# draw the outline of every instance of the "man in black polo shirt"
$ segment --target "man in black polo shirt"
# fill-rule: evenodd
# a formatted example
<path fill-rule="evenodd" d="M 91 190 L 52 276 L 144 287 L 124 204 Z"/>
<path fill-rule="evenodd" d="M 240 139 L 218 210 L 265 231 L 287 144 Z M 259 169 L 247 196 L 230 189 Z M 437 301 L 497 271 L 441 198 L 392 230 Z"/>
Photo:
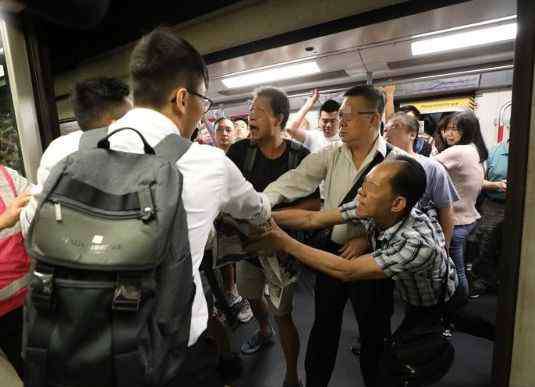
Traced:
<path fill-rule="evenodd" d="M 282 138 L 282 130 L 285 126 L 289 115 L 289 102 L 285 93 L 277 88 L 265 87 L 255 92 L 249 115 L 250 139 L 244 139 L 232 145 L 227 153 L 228 157 L 234 162 L 257 191 L 263 191 L 268 185 L 290 169 L 294 169 L 309 152 L 304 147 L 296 143 Z M 260 329 L 243 344 L 241 350 L 246 354 L 254 353 L 270 342 L 273 334 L 268 321 L 268 309 L 274 316 L 277 323 L 282 348 L 285 356 L 287 368 L 284 387 L 300 386 L 297 370 L 297 363 L 299 351 L 299 336 L 291 316 L 295 283 L 285 288 L 280 300 L 280 305 L 275 306 L 271 297 L 267 297 L 267 304 L 263 297 L 266 279 L 261 267 L 249 261 L 240 261 L 237 266 L 237 283 L 239 293 L 248 299 Z M 320 209 L 319 195 L 315 194 L 312 197 L 300 203 L 301 208 Z"/>

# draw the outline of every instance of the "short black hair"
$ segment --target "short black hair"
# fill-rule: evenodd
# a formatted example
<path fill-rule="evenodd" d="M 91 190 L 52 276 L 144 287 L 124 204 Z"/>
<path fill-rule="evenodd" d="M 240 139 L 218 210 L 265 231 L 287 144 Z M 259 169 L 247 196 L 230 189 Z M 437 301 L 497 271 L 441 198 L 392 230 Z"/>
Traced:
<path fill-rule="evenodd" d="M 208 87 L 209 79 L 208 70 L 203 58 L 192 45 L 167 28 L 159 27 L 141 39 L 134 49 L 130 59 L 130 71 L 132 79 L 134 101 L 136 105 L 160 108 L 166 104 L 170 95 L 174 89 L 181 86 L 195 92 L 201 81 Z"/>
<path fill-rule="evenodd" d="M 115 78 L 102 77 L 80 81 L 75 84 L 71 97 L 71 101 L 75 117 L 80 127 L 84 131 L 104 126 L 103 119 L 104 115 L 108 115 L 115 119 L 119 119 L 125 112 L 126 97 L 128 97 L 130 91 L 128 85 L 124 82 Z"/>
<path fill-rule="evenodd" d="M 420 111 L 413 105 L 404 105 L 406 106 L 401 106 L 398 110 L 398 112 L 408 113 L 412 112 L 418 120 L 419 118 L 420 120 L 421 115 Z"/>
<path fill-rule="evenodd" d="M 411 157 L 403 155 L 398 155 L 391 161 L 396 163 L 399 167 L 396 173 L 392 177 L 390 182 L 392 191 L 396 194 L 404 197 L 407 202 L 407 211 L 411 210 L 421 198 L 425 192 L 427 185 L 427 178 L 425 170 L 418 161 Z"/>
<path fill-rule="evenodd" d="M 269 98 L 271 108 L 275 116 L 282 116 L 281 125 L 281 129 L 285 128 L 289 117 L 290 107 L 289 100 L 287 94 L 281 89 L 270 86 L 258 88 L 254 91 L 254 95 L 258 97 L 264 97 Z"/>
<path fill-rule="evenodd" d="M 329 99 L 322 104 L 320 108 L 320 115 L 322 111 L 324 111 L 328 113 L 338 112 L 338 111 L 340 108 L 340 104 L 336 101 L 332 99 Z"/>
<path fill-rule="evenodd" d="M 382 114 L 384 110 L 385 106 L 385 96 L 382 90 L 368 85 L 359 85 L 351 88 L 345 92 L 344 97 L 355 97 L 360 96 L 367 100 L 372 107 L 380 114 Z"/>

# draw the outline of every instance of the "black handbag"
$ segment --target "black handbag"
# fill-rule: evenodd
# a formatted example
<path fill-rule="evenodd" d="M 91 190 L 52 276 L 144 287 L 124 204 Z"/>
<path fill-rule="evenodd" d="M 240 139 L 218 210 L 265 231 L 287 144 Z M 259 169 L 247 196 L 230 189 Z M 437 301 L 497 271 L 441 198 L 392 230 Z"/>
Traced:
<path fill-rule="evenodd" d="M 403 323 L 388 344 L 383 357 L 382 370 L 382 381 L 381 387 L 418 387 L 432 385 L 444 377 L 450 369 L 453 363 L 455 355 L 455 350 L 452 344 L 443 334 L 444 328 L 440 317 L 429 319 L 423 318 L 415 325 L 408 329 L 404 329 Z M 449 271 L 449 258 L 446 270 L 446 279 L 443 285 L 443 298 L 437 306 L 437 310 L 429 311 L 429 313 L 436 313 L 440 316 L 446 311 L 447 280 Z"/>
<path fill-rule="evenodd" d="M 404 332 L 392 341 L 390 346 L 386 351 L 385 361 L 388 374 L 387 378 L 390 384 L 381 384 L 382 387 L 416 387 L 432 385 L 444 377 L 450 369 L 455 356 L 455 351 L 453 346 L 450 341 L 443 336 L 443 328 L 440 324 L 434 327 L 422 328 L 418 327 L 410 332 Z"/>

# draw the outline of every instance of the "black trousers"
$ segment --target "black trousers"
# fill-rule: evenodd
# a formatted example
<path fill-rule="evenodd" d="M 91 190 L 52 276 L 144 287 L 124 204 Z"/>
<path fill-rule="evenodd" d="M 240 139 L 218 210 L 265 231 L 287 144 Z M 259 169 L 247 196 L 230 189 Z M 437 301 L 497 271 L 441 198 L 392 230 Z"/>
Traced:
<path fill-rule="evenodd" d="M 7 357 L 8 360 L 15 369 L 21 378 L 23 377 L 23 362 L 21 356 L 23 322 L 23 308 L 20 307 L 0 317 L 0 347 Z"/>
<path fill-rule="evenodd" d="M 494 201 L 488 198 L 486 198 L 481 206 L 480 212 L 482 217 L 478 225 L 476 236 L 479 246 L 479 250 L 477 255 L 474 260 L 472 272 L 478 280 L 491 289 L 497 287 L 499 260 L 501 254 L 502 242 L 503 223 L 505 215 L 505 202 Z"/>
<path fill-rule="evenodd" d="M 324 387 L 328 386 L 336 360 L 345 306 L 348 299 L 350 300 L 359 326 L 361 345 L 360 366 L 366 387 L 376 387 L 379 364 L 384 348 L 385 342 L 390 336 L 390 319 L 393 312 L 393 282 L 389 280 L 373 280 L 344 283 L 319 272 L 316 279 L 315 296 L 315 320 L 309 338 L 305 363 L 307 387 Z M 335 252 L 341 247 L 333 243 L 326 248 L 331 252 Z"/>
<path fill-rule="evenodd" d="M 219 358 L 215 342 L 207 337 L 205 332 L 198 340 L 196 344 L 188 348 L 188 352 L 186 356 L 185 362 L 180 373 L 176 376 L 172 382 L 166 385 L 166 387 L 223 387 L 224 385 L 218 370 Z"/>

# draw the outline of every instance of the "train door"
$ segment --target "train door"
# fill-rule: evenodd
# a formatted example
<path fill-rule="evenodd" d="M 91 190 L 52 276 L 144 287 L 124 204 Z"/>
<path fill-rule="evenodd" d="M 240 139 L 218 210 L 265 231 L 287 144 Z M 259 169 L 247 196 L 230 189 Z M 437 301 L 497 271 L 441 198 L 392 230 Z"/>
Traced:
<path fill-rule="evenodd" d="M 7 17 L 0 16 L 0 40 L 1 44 L 0 53 L 0 163 L 17 170 L 35 182 L 37 169 L 42 152 L 40 137 L 29 65 L 24 36 L 18 22 Z"/>

